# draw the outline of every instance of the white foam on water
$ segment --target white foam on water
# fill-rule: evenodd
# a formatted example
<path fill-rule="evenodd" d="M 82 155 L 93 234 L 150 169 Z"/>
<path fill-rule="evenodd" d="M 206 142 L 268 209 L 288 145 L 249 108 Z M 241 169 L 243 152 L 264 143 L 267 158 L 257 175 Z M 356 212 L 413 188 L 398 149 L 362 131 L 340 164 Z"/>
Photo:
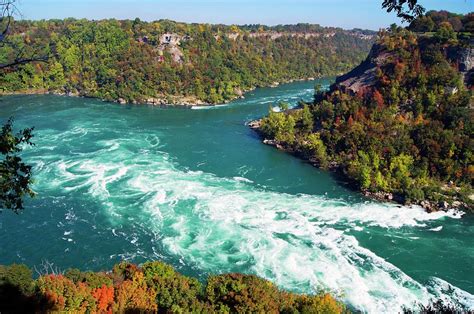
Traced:
<path fill-rule="evenodd" d="M 221 104 L 217 105 L 213 105 L 197 106 L 192 106 L 191 109 L 194 110 L 213 110 L 228 107 L 231 105 L 229 104 Z"/>
<path fill-rule="evenodd" d="M 206 272 L 243 272 L 254 273 L 274 282 L 283 288 L 310 294 L 324 288 L 340 293 L 342 299 L 358 310 L 377 313 L 398 311 L 405 306 L 410 307 L 416 302 L 426 303 L 442 294 L 450 302 L 460 302 L 474 308 L 473 296 L 454 287 L 446 293 L 445 284 L 436 279 L 431 286 L 422 285 L 385 260 L 361 245 L 355 237 L 349 233 L 351 229 L 360 231 L 371 226 L 388 229 L 398 229 L 403 227 L 422 228 L 434 220 L 460 218 L 460 214 L 455 212 L 429 214 L 418 207 L 411 208 L 373 202 L 354 204 L 321 196 L 278 193 L 255 187 L 251 181 L 242 177 L 220 178 L 208 173 L 180 170 L 165 153 L 143 154 L 144 142 L 118 139 L 98 143 L 96 149 L 81 156 L 57 155 L 54 160 L 42 163 L 37 175 L 41 189 L 60 189 L 64 193 L 83 193 L 103 206 L 113 222 L 126 223 L 131 219 L 141 221 L 141 226 L 156 235 L 157 246 L 162 245 L 169 254 Z M 137 247 L 137 251 L 118 255 L 122 258 L 132 258 L 138 254 L 143 255 L 138 246 L 141 241 L 138 234 L 122 236 Z M 67 212 L 66 220 L 75 220 L 74 212 Z M 117 237 L 120 233 L 112 228 L 111 233 Z M 153 134 L 140 134 L 144 139 Z"/>
<path fill-rule="evenodd" d="M 474 295 L 456 287 L 441 279 L 436 277 L 433 277 L 428 285 L 428 289 L 431 290 L 434 295 L 436 295 L 438 300 L 443 300 L 444 303 L 455 307 L 456 308 L 462 308 L 470 311 L 474 311 Z"/>
<path fill-rule="evenodd" d="M 437 227 L 429 229 L 431 231 L 438 232 L 442 230 L 443 228 L 443 226 L 438 226 L 440 227 Z"/>
<path fill-rule="evenodd" d="M 272 107 L 271 110 L 274 112 L 278 112 L 276 113 L 281 112 L 281 108 L 278 106 L 274 106 L 276 107 Z"/>
<path fill-rule="evenodd" d="M 253 181 L 243 177 L 233 177 L 233 179 L 239 182 L 253 183 Z"/>

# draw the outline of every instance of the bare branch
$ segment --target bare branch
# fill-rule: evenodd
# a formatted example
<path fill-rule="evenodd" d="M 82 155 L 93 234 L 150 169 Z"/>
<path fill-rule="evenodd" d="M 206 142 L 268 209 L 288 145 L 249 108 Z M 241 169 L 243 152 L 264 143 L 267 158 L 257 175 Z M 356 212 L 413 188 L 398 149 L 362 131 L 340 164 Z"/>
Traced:
<path fill-rule="evenodd" d="M 46 260 L 43 260 L 41 264 L 39 266 L 39 270 L 36 264 L 33 268 L 39 277 L 45 276 L 48 275 L 60 275 L 64 273 L 64 272 L 60 270 L 61 269 L 56 266 L 53 265 L 55 264 Z"/>
<path fill-rule="evenodd" d="M 46 56 L 45 57 L 31 58 L 15 60 L 14 62 L 7 64 L 0 64 L 0 70 L 3 69 L 10 68 L 21 65 L 33 62 L 46 62 L 50 59 Z"/>
<path fill-rule="evenodd" d="M 1 0 L 0 3 L 0 9 L 1 13 L 0 16 L 0 20 L 2 23 L 5 19 L 6 20 L 6 24 L 1 31 L 0 38 L 0 42 L 4 41 L 6 38 L 12 22 L 13 20 L 13 16 L 19 12 L 15 4 L 16 0 Z"/>
<path fill-rule="evenodd" d="M 13 43 L 7 40 L 9 31 L 11 30 L 12 24 L 14 20 L 14 15 L 19 15 L 19 11 L 16 6 L 17 0 L 0 0 L 0 46 L 8 45 L 17 51 L 16 55 L 13 60 L 5 64 L 0 64 L 0 70 L 6 69 L 29 63 L 34 62 L 48 62 L 48 56 L 36 57 L 37 53 L 30 54 L 26 55 L 25 51 L 25 47 L 18 47 Z"/>

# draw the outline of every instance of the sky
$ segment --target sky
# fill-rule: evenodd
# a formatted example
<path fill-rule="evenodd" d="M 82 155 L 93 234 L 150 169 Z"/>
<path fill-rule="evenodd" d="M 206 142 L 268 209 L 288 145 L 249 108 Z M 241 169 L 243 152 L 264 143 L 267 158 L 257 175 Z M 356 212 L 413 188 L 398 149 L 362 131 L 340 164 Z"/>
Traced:
<path fill-rule="evenodd" d="M 393 13 L 389 14 L 381 8 L 382 0 L 18 0 L 22 18 L 27 19 L 43 19 L 72 17 L 77 18 L 100 19 L 108 18 L 129 19 L 139 18 L 148 21 L 167 19 L 184 22 L 235 24 L 263 24 L 270 25 L 283 24 L 310 23 L 347 28 L 377 29 L 401 22 Z M 474 11 L 474 0 L 419 0 L 429 10 L 438 10 L 442 9 L 458 13 L 466 13 Z"/>

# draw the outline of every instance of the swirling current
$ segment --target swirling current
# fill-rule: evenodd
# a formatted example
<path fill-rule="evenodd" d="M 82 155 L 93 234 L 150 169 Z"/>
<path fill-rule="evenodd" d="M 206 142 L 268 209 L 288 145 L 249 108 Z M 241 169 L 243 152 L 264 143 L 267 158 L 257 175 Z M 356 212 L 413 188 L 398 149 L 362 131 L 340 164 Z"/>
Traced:
<path fill-rule="evenodd" d="M 232 272 L 253 273 L 273 281 L 281 288 L 306 293 L 329 289 L 354 309 L 366 312 L 392 312 L 437 298 L 474 310 L 474 244 L 474 218 L 457 212 L 427 214 L 421 209 L 379 203 L 364 198 L 346 188 L 338 179 L 291 156 L 264 145 L 246 125 L 248 121 L 260 117 L 281 100 L 295 105 L 299 99 L 311 100 L 314 82 L 299 82 L 272 89 L 259 89 L 228 105 L 197 110 L 163 109 L 144 106 L 126 106 L 104 103 L 97 100 L 51 96 L 16 96 L 0 98 L 0 118 L 15 116 L 17 127 L 35 126 L 35 146 L 26 148 L 22 157 L 34 166 L 36 198 L 27 201 L 26 211 L 18 216 L 5 210 L 0 216 L 0 264 L 23 263 L 34 266 L 48 260 L 61 269 L 72 267 L 95 270 L 108 269 L 118 261 L 127 260 L 139 263 L 148 260 L 164 260 L 184 273 L 204 280 L 208 274 Z"/>

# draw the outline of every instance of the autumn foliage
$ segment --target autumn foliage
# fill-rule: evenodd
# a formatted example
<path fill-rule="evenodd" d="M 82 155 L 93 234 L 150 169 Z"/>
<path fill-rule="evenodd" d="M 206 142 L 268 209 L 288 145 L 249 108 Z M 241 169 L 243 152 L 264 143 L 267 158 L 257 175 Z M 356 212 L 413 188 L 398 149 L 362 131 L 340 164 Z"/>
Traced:
<path fill-rule="evenodd" d="M 468 35 L 472 22 L 472 15 L 456 16 L 443 12 L 430 12 L 429 18 L 444 20 L 435 29 L 435 34 L 415 33 L 397 26 L 380 32 L 377 42 L 367 60 L 351 73 L 358 73 L 331 86 L 330 91 L 316 93 L 313 103 L 304 104 L 304 108 L 277 113 L 271 112 L 268 117 L 261 120 L 259 131 L 267 141 L 308 160 L 315 165 L 340 171 L 355 189 L 363 191 L 367 195 L 408 204 L 419 204 L 429 211 L 450 208 L 459 208 L 472 211 L 474 207 L 472 196 L 474 179 L 472 168 L 473 163 L 474 113 L 472 87 L 474 83 L 473 71 L 466 60 L 472 48 L 472 35 Z M 303 124 L 303 110 L 310 119 Z M 453 26 L 446 22 L 452 17 Z M 427 22 L 416 20 L 414 24 Z M 370 63 L 369 70 L 364 67 Z"/>
<path fill-rule="evenodd" d="M 328 293 L 317 295 L 302 295 L 281 291 L 273 283 L 252 275 L 234 274 L 211 276 L 205 287 L 196 279 L 181 275 L 170 266 L 159 262 L 148 262 L 140 266 L 124 262 L 117 265 L 108 273 L 81 272 L 75 269 L 61 274 L 47 274 L 33 281 L 31 272 L 24 266 L 0 266 L 0 292 L 5 292 L 7 282 L 21 298 L 0 299 L 0 312 L 44 312 L 77 313 L 249 313 L 341 313 L 346 309 Z"/>

